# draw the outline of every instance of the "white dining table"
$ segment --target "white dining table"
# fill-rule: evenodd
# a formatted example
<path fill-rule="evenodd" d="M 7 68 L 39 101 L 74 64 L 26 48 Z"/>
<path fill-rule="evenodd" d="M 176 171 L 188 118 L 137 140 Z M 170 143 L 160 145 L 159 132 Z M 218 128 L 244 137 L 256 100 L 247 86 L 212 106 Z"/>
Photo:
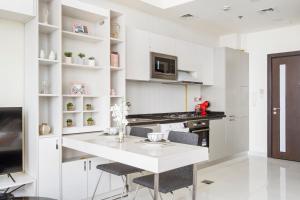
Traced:
<path fill-rule="evenodd" d="M 162 143 L 150 143 L 144 142 L 145 139 L 138 137 L 130 136 L 126 137 L 123 143 L 120 143 L 117 136 L 108 136 L 99 132 L 84 134 L 63 136 L 63 146 L 72 149 L 116 162 L 118 162 L 142 169 L 146 171 L 154 173 L 154 200 L 158 200 L 159 196 L 159 174 L 171 170 L 189 165 L 193 165 L 193 192 L 192 199 L 196 200 L 197 190 L 197 164 L 209 160 L 208 148 L 203 147 L 170 142 Z"/>

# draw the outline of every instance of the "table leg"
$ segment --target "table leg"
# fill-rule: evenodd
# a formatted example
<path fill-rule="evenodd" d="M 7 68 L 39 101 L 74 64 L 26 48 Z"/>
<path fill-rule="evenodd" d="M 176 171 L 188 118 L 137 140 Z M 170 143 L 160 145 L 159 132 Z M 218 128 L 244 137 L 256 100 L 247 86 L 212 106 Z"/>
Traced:
<path fill-rule="evenodd" d="M 159 198 L 159 174 L 157 173 L 155 174 L 154 175 L 154 200 L 158 200 Z"/>
<path fill-rule="evenodd" d="M 196 200 L 197 196 L 197 166 L 195 163 L 193 166 L 193 190 L 192 199 L 195 200 Z"/>

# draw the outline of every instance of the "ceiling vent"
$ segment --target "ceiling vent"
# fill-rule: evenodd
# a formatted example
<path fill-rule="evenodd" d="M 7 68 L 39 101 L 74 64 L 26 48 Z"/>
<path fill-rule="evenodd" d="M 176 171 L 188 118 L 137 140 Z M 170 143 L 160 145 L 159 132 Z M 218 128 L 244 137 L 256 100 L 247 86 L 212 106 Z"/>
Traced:
<path fill-rule="evenodd" d="M 180 18 L 185 19 L 190 19 L 194 17 L 194 15 L 192 14 L 187 13 L 189 14 L 185 14 L 181 16 L 180 17 Z"/>
<path fill-rule="evenodd" d="M 265 8 L 267 9 L 262 9 L 257 11 L 258 13 L 263 14 L 273 13 L 275 10 L 274 8 Z"/>

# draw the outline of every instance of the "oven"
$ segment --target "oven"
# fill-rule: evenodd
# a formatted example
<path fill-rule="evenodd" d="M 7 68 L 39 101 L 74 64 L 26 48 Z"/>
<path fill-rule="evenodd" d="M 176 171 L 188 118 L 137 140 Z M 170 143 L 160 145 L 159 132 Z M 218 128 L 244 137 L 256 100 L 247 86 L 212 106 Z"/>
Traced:
<path fill-rule="evenodd" d="M 154 79 L 175 80 L 173 81 L 177 80 L 177 57 L 158 53 L 151 52 L 151 78 Z"/>
<path fill-rule="evenodd" d="M 208 147 L 209 147 L 209 120 L 191 120 L 193 121 L 188 121 L 186 124 L 187 128 L 189 128 L 189 132 L 197 134 L 199 136 L 198 143 L 199 146 Z"/>

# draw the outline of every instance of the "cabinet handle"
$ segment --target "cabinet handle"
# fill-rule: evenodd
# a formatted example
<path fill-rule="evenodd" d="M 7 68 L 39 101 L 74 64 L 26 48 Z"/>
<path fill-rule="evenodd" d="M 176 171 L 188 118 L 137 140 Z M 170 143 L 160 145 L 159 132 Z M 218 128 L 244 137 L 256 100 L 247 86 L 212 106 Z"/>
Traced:
<path fill-rule="evenodd" d="M 86 161 L 84 161 L 84 171 L 86 171 Z"/>
<path fill-rule="evenodd" d="M 56 148 L 58 151 L 58 140 L 56 140 Z"/>
<path fill-rule="evenodd" d="M 89 169 L 91 172 L 91 161 L 89 161 Z"/>

